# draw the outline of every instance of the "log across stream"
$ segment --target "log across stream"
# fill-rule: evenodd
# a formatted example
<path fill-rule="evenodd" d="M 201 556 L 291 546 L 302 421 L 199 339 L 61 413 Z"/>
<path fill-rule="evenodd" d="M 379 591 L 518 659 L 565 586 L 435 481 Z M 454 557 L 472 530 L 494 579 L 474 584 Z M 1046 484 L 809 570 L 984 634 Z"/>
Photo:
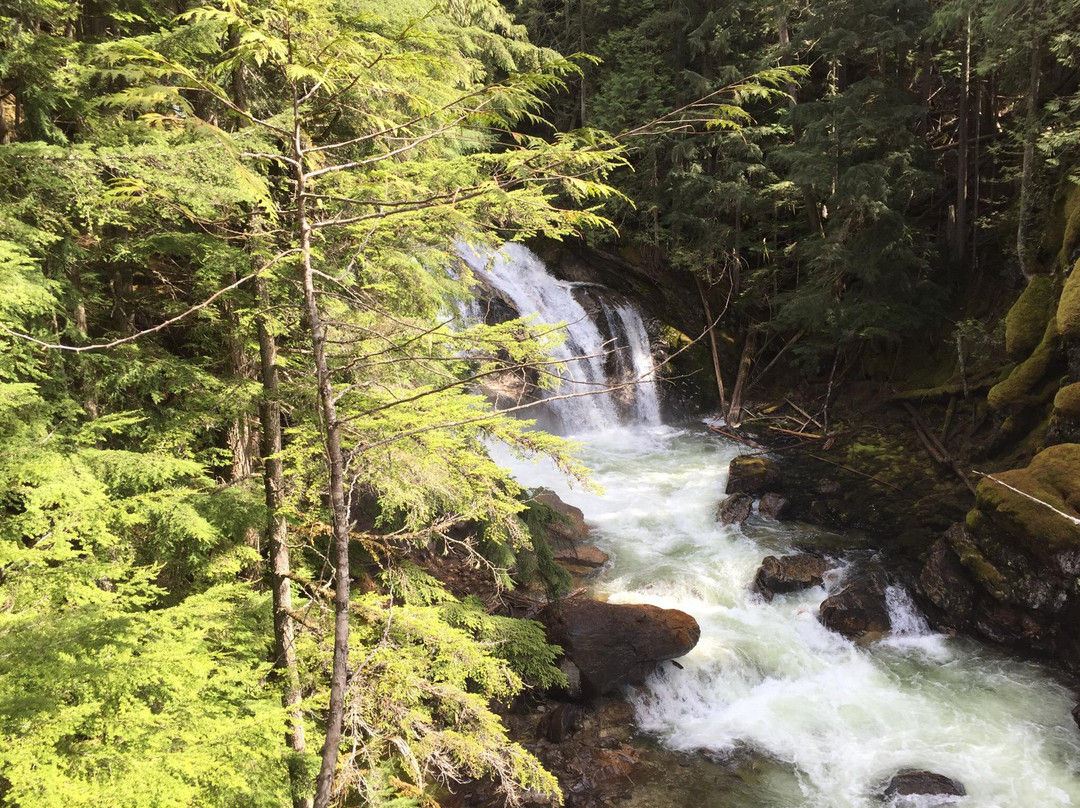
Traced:
<path fill-rule="evenodd" d="M 858 808 L 884 804 L 876 793 L 900 769 L 928 770 L 962 783 L 968 794 L 955 803 L 972 808 L 1039 808 L 1080 804 L 1080 733 L 1069 715 L 1076 696 L 1054 673 L 1036 664 L 1018 661 L 972 641 L 932 633 L 902 590 L 890 591 L 891 634 L 861 647 L 824 628 L 817 620 L 818 604 L 843 582 L 845 562 L 840 561 L 821 587 L 777 596 L 768 603 L 747 588 L 764 556 L 787 553 L 796 544 L 815 541 L 812 527 L 751 517 L 743 526 L 718 524 L 715 509 L 723 496 L 729 460 L 746 449 L 696 425 L 684 427 L 628 427 L 576 436 L 602 495 L 569 488 L 555 468 L 495 454 L 525 486 L 546 486 L 585 512 L 595 543 L 612 556 L 610 567 L 595 581 L 596 596 L 618 602 L 640 602 L 684 610 L 697 618 L 703 632 L 698 646 L 676 666 L 667 665 L 631 696 L 639 730 L 670 750 L 701 751 L 718 760 L 750 753 L 757 762 L 751 773 L 718 780 L 695 766 L 636 790 L 630 804 L 655 808 L 693 804 L 707 808 Z M 922 806 L 942 803 L 922 798 L 894 798 L 893 805 Z"/>

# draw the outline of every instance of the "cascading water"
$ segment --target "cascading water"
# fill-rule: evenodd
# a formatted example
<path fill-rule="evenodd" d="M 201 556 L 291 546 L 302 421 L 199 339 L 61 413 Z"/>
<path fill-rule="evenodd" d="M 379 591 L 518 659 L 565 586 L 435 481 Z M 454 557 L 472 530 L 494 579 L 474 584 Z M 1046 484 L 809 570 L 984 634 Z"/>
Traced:
<path fill-rule="evenodd" d="M 726 779 L 723 788 L 709 786 L 722 775 L 712 772 L 691 783 L 685 773 L 656 788 L 638 787 L 630 808 L 671 808 L 691 804 L 705 808 L 870 808 L 884 804 L 874 793 L 899 769 L 926 769 L 957 779 L 967 787 L 963 808 L 1039 808 L 1080 804 L 1080 735 L 1069 716 L 1076 697 L 1044 668 L 1008 658 L 970 641 L 932 633 L 903 588 L 891 587 L 887 594 L 894 633 L 863 648 L 824 628 L 817 620 L 818 605 L 828 594 L 824 587 L 778 596 L 769 604 L 747 589 L 763 556 L 788 552 L 795 543 L 816 541 L 809 527 L 753 519 L 741 527 L 719 525 L 714 513 L 725 486 L 728 463 L 739 448 L 697 428 L 638 427 L 584 437 L 582 455 L 606 493 L 598 495 L 569 488 L 554 466 L 522 462 L 497 451 L 497 459 L 527 486 L 544 485 L 584 511 L 596 542 L 614 561 L 596 584 L 597 595 L 618 602 L 642 602 L 683 610 L 697 617 L 703 631 L 698 646 L 681 661 L 683 671 L 667 665 L 634 698 L 638 726 L 673 750 L 701 750 L 720 758 L 753 756 L 752 773 Z M 920 797 L 893 803 L 896 808 L 938 804 Z M 826 576 L 827 587 L 836 587 L 844 570 Z"/>
<path fill-rule="evenodd" d="M 600 304 L 609 322 L 613 316 L 618 325 L 608 339 L 573 293 L 578 285 L 558 280 L 549 273 L 539 257 L 522 245 L 509 243 L 496 252 L 481 250 L 462 244 L 457 248 L 470 269 L 481 279 L 507 297 L 522 316 L 537 314 L 538 322 L 552 324 L 565 323 L 566 341 L 555 352 L 553 358 L 565 365 L 560 386 L 547 396 L 547 405 L 559 419 L 563 433 L 591 432 L 609 428 L 620 424 L 619 409 L 611 388 L 629 390 L 632 398 L 632 421 L 647 424 L 660 424 L 659 398 L 648 336 L 640 315 L 630 304 Z M 612 354 L 627 370 L 613 376 L 606 369 Z"/>
<path fill-rule="evenodd" d="M 667 665 L 633 696 L 638 726 L 672 750 L 700 750 L 720 759 L 752 758 L 751 770 L 732 776 L 698 768 L 672 774 L 666 782 L 638 787 L 627 806 L 636 808 L 870 808 L 884 804 L 876 792 L 899 769 L 926 769 L 960 780 L 969 793 L 957 803 L 965 808 L 1044 808 L 1080 804 L 1080 735 L 1068 717 L 1076 696 L 1043 667 L 1010 659 L 968 640 L 933 634 L 904 589 L 890 586 L 886 594 L 893 632 L 882 640 L 862 648 L 825 629 L 816 619 L 818 605 L 844 576 L 843 567 L 826 575 L 826 586 L 775 597 L 769 604 L 747 589 L 762 558 L 815 539 L 810 527 L 751 519 L 743 527 L 719 525 L 714 514 L 726 483 L 727 466 L 740 448 L 698 428 L 660 427 L 654 387 L 641 383 L 634 404 L 637 423 L 613 430 L 615 406 L 609 394 L 553 401 L 566 429 L 581 440 L 581 456 L 606 494 L 571 489 L 553 464 L 524 462 L 496 445 L 492 455 L 525 485 L 547 487 L 584 511 L 596 542 L 614 561 L 595 586 L 597 596 L 619 602 L 645 602 L 694 614 L 702 627 L 701 640 L 678 669 Z M 542 321 L 568 323 L 566 391 L 597 390 L 606 382 L 605 340 L 567 284 L 552 279 L 536 256 L 515 244 L 493 256 L 462 249 L 470 266 L 525 313 L 538 312 Z M 648 381 L 653 366 L 640 318 L 631 308 L 600 302 L 607 332 L 624 346 L 623 372 Z M 903 797 L 888 804 L 895 808 L 919 808 L 942 803 L 930 797 Z"/>

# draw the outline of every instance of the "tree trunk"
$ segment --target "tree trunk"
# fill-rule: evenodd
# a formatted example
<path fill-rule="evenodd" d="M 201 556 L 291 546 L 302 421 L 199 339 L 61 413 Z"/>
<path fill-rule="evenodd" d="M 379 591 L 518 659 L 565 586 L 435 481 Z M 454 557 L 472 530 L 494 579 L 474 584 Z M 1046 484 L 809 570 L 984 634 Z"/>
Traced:
<path fill-rule="evenodd" d="M 735 385 L 732 394 L 731 405 L 728 412 L 727 423 L 732 426 L 739 426 L 741 422 L 742 408 L 742 399 L 752 362 L 756 339 L 756 332 L 752 329 L 747 333 L 739 366 Z"/>
<path fill-rule="evenodd" d="M 965 47 L 962 68 L 961 91 L 958 109 L 957 162 L 957 191 L 953 240 L 953 257 L 958 262 L 963 262 L 967 253 L 969 184 L 968 180 L 969 164 L 969 113 L 971 66 L 971 16 L 969 12 L 965 29 Z"/>
<path fill-rule="evenodd" d="M 256 318 L 259 345 L 263 395 L 260 407 L 265 498 L 267 509 L 267 535 L 273 596 L 273 612 L 275 647 L 274 666 L 283 681 L 282 702 L 288 716 L 285 741 L 294 754 L 289 763 L 289 774 L 294 808 L 311 808 L 313 799 L 305 793 L 308 786 L 304 776 L 303 766 L 306 749 L 304 721 L 299 705 L 302 699 L 295 646 L 295 626 L 292 618 L 290 553 L 287 542 L 288 530 L 282 507 L 284 500 L 284 480 L 282 459 L 282 433 L 276 341 L 268 322 L 269 296 L 266 280 L 259 277 L 256 282 L 260 311 Z"/>
<path fill-rule="evenodd" d="M 312 229 L 307 212 L 307 173 L 304 167 L 304 152 L 299 120 L 299 101 L 294 110 L 293 156 L 296 161 L 296 202 L 302 266 L 302 282 L 306 315 L 310 329 L 325 450 L 329 467 L 329 492 L 333 538 L 332 561 L 334 566 L 335 594 L 334 646 L 330 696 L 321 766 L 317 779 L 314 808 L 328 808 L 331 801 L 341 738 L 348 678 L 349 620 L 351 585 L 349 554 L 350 515 L 345 493 L 344 465 L 336 406 L 326 351 L 326 326 L 322 321 L 315 290 L 311 241 Z"/>
<path fill-rule="evenodd" d="M 727 407 L 725 390 L 723 382 L 718 347 L 715 332 L 715 324 L 709 306 L 705 287 L 700 277 L 695 276 L 706 319 L 715 379 L 716 381 L 720 404 L 720 413 L 726 412 Z"/>
<path fill-rule="evenodd" d="M 1040 37 L 1032 45 L 1027 96 L 1025 128 L 1017 232 L 1017 251 L 1021 273 L 1028 280 L 1036 274 L 1037 252 L 1032 246 L 1029 233 L 1036 195 L 1034 187 L 1035 178 L 1036 144 L 1038 133 L 1038 98 L 1040 83 L 1040 71 L 1042 51 L 1042 43 Z"/>

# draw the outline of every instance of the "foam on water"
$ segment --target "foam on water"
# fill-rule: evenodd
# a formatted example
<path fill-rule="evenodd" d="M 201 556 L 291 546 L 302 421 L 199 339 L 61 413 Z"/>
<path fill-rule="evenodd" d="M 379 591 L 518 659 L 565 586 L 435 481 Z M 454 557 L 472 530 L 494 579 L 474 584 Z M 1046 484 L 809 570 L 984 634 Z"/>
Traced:
<path fill-rule="evenodd" d="M 723 495 L 727 465 L 739 448 L 701 431 L 657 427 L 612 431 L 585 437 L 582 453 L 605 492 L 599 495 L 569 488 L 551 465 L 522 463 L 497 450 L 498 457 L 526 485 L 545 485 L 585 512 L 596 543 L 613 556 L 613 564 L 597 584 L 598 595 L 620 602 L 643 602 L 688 611 L 702 627 L 701 643 L 681 661 L 683 671 L 667 665 L 633 697 L 639 726 L 673 749 L 699 749 L 722 755 L 746 746 L 786 764 L 793 773 L 792 794 L 767 803 L 791 808 L 866 808 L 882 804 L 873 793 L 900 768 L 928 769 L 960 780 L 969 794 L 956 804 L 972 808 L 1040 808 L 1080 804 L 1080 735 L 1068 716 L 1076 696 L 1041 667 L 1013 660 L 965 640 L 933 634 L 904 589 L 890 586 L 887 600 L 895 631 L 883 641 L 862 649 L 826 629 L 816 619 L 818 604 L 827 594 L 823 587 L 777 597 L 768 604 L 746 588 L 763 556 L 807 537 L 797 525 L 774 525 L 763 544 L 715 521 L 715 507 Z M 931 805 L 925 800 L 896 805 Z M 759 806 L 752 798 L 739 805 Z"/>

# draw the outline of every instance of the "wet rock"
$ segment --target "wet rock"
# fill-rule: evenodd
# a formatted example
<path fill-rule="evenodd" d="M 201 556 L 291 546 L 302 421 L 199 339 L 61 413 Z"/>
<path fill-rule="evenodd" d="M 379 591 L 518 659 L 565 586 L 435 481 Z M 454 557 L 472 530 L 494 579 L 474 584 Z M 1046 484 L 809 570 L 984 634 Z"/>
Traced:
<path fill-rule="evenodd" d="M 807 553 L 801 553 L 781 557 L 769 556 L 765 558 L 755 575 L 751 588 L 763 596 L 767 601 L 771 601 L 775 594 L 785 593 L 822 585 L 824 573 L 834 565 L 824 556 Z"/>
<path fill-rule="evenodd" d="M 728 479 L 725 494 L 741 493 L 759 495 L 776 486 L 781 480 L 780 469 L 774 461 L 762 456 L 738 456 L 732 460 L 729 466 Z"/>
<path fill-rule="evenodd" d="M 766 492 L 761 496 L 758 508 L 758 513 L 762 518 L 776 520 L 782 520 L 788 518 L 793 509 L 792 504 L 790 500 L 778 494 L 771 492 Z"/>
<path fill-rule="evenodd" d="M 826 599 L 820 606 L 819 621 L 828 628 L 850 639 L 861 641 L 870 641 L 879 639 L 890 630 L 891 626 L 886 600 L 887 579 L 881 569 L 872 569 L 855 576 L 840 591 Z"/>
<path fill-rule="evenodd" d="M 683 612 L 647 605 L 605 603 L 579 596 L 552 603 L 536 616 L 546 627 L 549 641 L 562 647 L 565 655 L 579 669 L 583 694 L 589 697 L 611 692 L 625 685 L 640 684 L 656 667 L 657 663 L 685 655 L 696 645 L 700 636 L 700 629 L 695 618 Z"/>
<path fill-rule="evenodd" d="M 580 722 L 582 714 L 582 708 L 578 705 L 567 703 L 561 703 L 543 717 L 537 726 L 537 738 L 543 738 L 552 743 L 561 743 L 569 737 L 577 728 Z"/>
<path fill-rule="evenodd" d="M 590 545 L 580 545 L 566 548 L 565 543 L 561 543 L 553 549 L 553 560 L 573 575 L 586 576 L 594 574 L 608 562 L 609 556 L 597 547 Z"/>
<path fill-rule="evenodd" d="M 545 525 L 548 535 L 548 539 L 554 550 L 575 546 L 587 542 L 589 535 L 589 530 L 582 511 L 578 508 L 562 501 L 560 497 L 549 489 L 540 488 L 532 496 L 533 501 L 545 506 L 556 512 L 561 518 L 552 520 Z"/>
<path fill-rule="evenodd" d="M 740 524 L 748 518 L 752 509 L 753 499 L 749 494 L 741 493 L 734 493 L 729 496 L 719 505 L 717 513 L 718 521 L 725 525 Z"/>
<path fill-rule="evenodd" d="M 902 770 L 893 777 L 881 792 L 881 796 L 886 799 L 890 799 L 900 796 L 952 796 L 961 797 L 966 795 L 966 790 L 963 784 L 947 776 L 927 771 L 907 770 Z"/>

